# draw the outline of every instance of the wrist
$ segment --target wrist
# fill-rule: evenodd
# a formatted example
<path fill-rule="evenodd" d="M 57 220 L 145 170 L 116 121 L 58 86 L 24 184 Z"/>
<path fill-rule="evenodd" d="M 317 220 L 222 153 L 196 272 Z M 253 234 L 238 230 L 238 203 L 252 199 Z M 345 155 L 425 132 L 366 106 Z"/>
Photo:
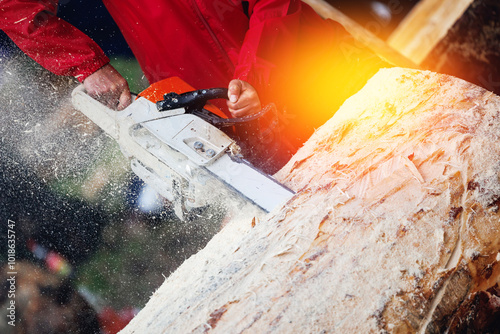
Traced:
<path fill-rule="evenodd" d="M 78 66 L 78 68 L 76 72 L 75 78 L 81 83 L 89 76 L 110 63 L 110 59 L 106 56 L 102 56 L 102 57 L 97 58 L 82 64 L 82 65 Z"/>

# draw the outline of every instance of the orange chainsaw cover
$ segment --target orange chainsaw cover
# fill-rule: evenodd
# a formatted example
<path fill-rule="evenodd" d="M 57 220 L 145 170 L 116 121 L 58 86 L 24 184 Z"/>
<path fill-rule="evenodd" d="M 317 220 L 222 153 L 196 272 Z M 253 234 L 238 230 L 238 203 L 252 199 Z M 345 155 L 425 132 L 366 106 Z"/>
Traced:
<path fill-rule="evenodd" d="M 155 103 L 164 99 L 164 94 L 172 92 L 179 94 L 187 92 L 196 90 L 196 89 L 178 77 L 173 77 L 164 79 L 153 84 L 139 94 L 138 97 L 143 97 L 152 102 Z M 220 109 L 213 105 L 209 103 L 203 108 L 210 111 L 218 116 L 224 118 L 228 118 Z"/>

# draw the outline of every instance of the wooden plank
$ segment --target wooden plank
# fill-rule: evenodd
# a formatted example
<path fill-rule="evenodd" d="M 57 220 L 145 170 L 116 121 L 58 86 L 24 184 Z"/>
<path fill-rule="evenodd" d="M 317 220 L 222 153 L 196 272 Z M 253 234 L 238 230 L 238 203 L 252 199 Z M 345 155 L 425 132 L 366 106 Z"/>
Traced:
<path fill-rule="evenodd" d="M 397 66 L 411 68 L 419 68 L 416 64 L 404 56 L 368 30 L 323 0 L 303 0 L 303 2 L 309 5 L 321 16 L 326 19 L 331 19 L 339 23 L 357 40 L 378 55 Z"/>
<path fill-rule="evenodd" d="M 420 64 L 437 44 L 445 35 L 458 18 L 460 18 L 473 0 L 421 0 L 405 18 L 391 35 L 388 40 L 388 44 L 393 48 L 417 64 Z"/>
<path fill-rule="evenodd" d="M 483 87 L 500 95 L 500 2 L 496 0 L 475 0 L 449 30 L 445 37 L 438 43 L 422 62 L 422 66 L 433 71 L 453 75 Z"/>

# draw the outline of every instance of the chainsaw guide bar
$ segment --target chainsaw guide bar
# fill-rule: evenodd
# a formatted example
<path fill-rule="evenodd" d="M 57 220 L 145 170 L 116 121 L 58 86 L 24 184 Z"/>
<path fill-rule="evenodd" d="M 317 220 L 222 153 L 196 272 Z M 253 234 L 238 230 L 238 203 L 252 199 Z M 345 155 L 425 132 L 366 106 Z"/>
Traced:
<path fill-rule="evenodd" d="M 129 106 L 121 111 L 112 110 L 88 95 L 81 84 L 72 93 L 73 106 L 85 115 L 118 143 L 122 152 L 130 161 L 132 170 L 146 183 L 173 204 L 175 214 L 183 220 L 191 210 L 210 205 L 230 206 L 239 210 L 244 207 L 253 206 L 260 212 L 266 213 L 289 200 L 295 193 L 282 185 L 269 175 L 263 173 L 244 160 L 238 153 L 239 149 L 235 141 L 218 128 L 193 113 L 186 113 L 186 107 L 173 108 L 159 112 L 156 103 L 140 96 Z"/>

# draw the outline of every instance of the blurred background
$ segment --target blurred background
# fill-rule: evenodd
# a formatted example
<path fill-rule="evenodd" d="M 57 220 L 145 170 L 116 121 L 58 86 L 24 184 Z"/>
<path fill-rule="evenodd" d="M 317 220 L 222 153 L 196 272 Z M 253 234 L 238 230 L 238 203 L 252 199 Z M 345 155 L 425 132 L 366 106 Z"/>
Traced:
<path fill-rule="evenodd" d="M 1 232 L 0 251 L 7 255 L 7 220 L 15 222 L 18 275 L 18 315 L 22 325 L 15 328 L 18 333 L 117 333 L 147 301 L 168 275 L 188 257 L 203 247 L 218 229 L 224 213 L 207 211 L 204 216 L 187 223 L 179 221 L 167 204 L 132 174 L 126 161 L 113 141 L 108 138 L 91 122 L 71 107 L 70 93 L 78 83 L 72 78 L 54 76 L 25 56 L 0 30 L 0 148 Z M 109 56 L 112 64 L 128 81 L 132 92 L 141 92 L 148 84 L 125 41 L 101 2 L 97 0 L 61 0 L 59 8 L 59 16 L 81 29 L 97 42 Z M 352 1 L 328 0 L 330 4 L 384 40 L 417 2 L 409 0 Z M 9 333 L 14 329 L 6 324 L 6 316 L 0 317 L 0 333 Z M 0 303 L 7 302 L 6 285 L 0 295 Z M 6 259 L 2 254 L 1 264 L 5 265 Z"/>

